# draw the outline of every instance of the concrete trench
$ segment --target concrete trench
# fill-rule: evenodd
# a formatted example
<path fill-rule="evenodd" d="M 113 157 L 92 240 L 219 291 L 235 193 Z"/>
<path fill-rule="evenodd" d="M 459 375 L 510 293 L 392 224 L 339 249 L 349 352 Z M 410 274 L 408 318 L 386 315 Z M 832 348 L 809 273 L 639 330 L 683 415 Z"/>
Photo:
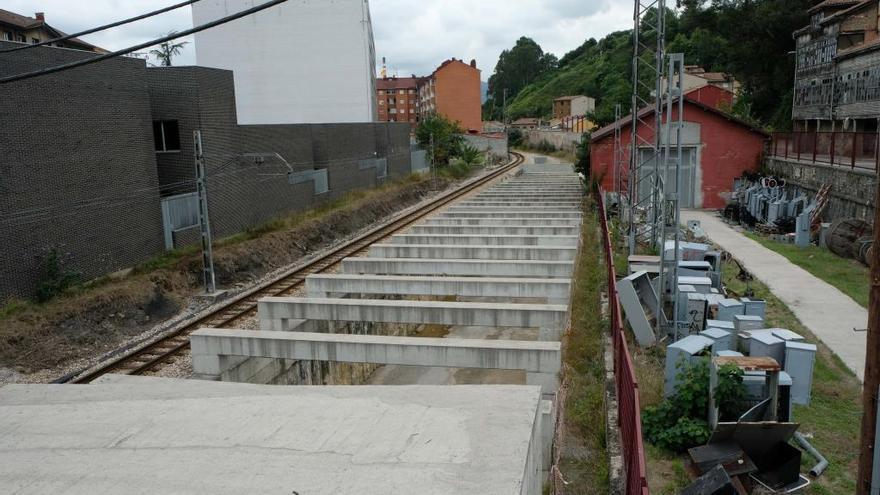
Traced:
<path fill-rule="evenodd" d="M 543 472 L 549 468 L 559 370 L 561 363 L 561 335 L 567 322 L 571 277 L 578 253 L 584 189 L 570 165 L 524 165 L 524 171 L 473 194 L 370 248 L 366 257 L 344 259 L 337 274 L 307 277 L 305 297 L 267 298 L 259 302 L 260 330 L 202 329 L 191 336 L 194 378 L 264 384 L 329 385 L 337 384 L 396 385 L 521 384 L 541 385 L 546 417 L 539 419 Z M 430 337 L 418 336 L 429 328 Z"/>

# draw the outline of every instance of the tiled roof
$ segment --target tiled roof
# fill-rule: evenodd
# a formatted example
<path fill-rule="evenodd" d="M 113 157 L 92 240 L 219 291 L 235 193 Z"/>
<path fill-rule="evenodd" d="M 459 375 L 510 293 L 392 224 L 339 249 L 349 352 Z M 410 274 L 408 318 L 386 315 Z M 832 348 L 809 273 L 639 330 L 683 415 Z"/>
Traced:
<path fill-rule="evenodd" d="M 7 24 L 22 29 L 33 29 L 41 27 L 55 34 L 56 37 L 63 37 L 67 34 L 53 27 L 42 20 L 21 15 L 4 9 L 0 9 L 0 24 Z M 107 51 L 103 49 L 77 38 L 70 38 L 64 42 L 74 45 L 78 45 L 84 48 L 104 53 Z"/>
<path fill-rule="evenodd" d="M 376 82 L 376 86 L 378 90 L 397 89 L 408 89 L 417 87 L 418 83 L 418 78 L 412 77 L 406 77 L 404 78 L 377 78 Z"/>
<path fill-rule="evenodd" d="M 855 4 L 860 3 L 861 0 L 824 0 L 814 6 L 807 11 L 809 12 L 813 12 L 827 8 L 837 7 L 841 7 Z"/>

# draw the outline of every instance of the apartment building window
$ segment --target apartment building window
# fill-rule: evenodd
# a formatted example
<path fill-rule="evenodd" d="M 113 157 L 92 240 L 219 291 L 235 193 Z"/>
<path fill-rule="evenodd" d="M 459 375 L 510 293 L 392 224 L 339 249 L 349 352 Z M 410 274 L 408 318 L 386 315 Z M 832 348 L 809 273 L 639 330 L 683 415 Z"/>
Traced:
<path fill-rule="evenodd" d="M 9 31 L 4 31 L 4 39 L 7 41 L 12 41 L 14 40 L 13 35 L 13 33 Z"/>
<path fill-rule="evenodd" d="M 406 91 L 402 89 L 400 91 L 399 89 L 399 94 L 406 94 Z"/>
<path fill-rule="evenodd" d="M 415 109 L 414 108 L 410 108 L 410 113 L 412 113 L 410 114 L 415 113 Z"/>
<path fill-rule="evenodd" d="M 380 98 L 379 103 L 380 106 L 384 106 L 385 104 L 385 100 Z"/>
<path fill-rule="evenodd" d="M 397 109 L 396 108 L 392 108 L 388 111 L 392 114 L 396 114 L 397 113 Z"/>
<path fill-rule="evenodd" d="M 153 127 L 155 147 L 156 152 L 180 152 L 180 138 L 178 120 L 159 120 L 153 122 Z"/>
<path fill-rule="evenodd" d="M 415 94 L 415 90 L 414 89 L 410 89 L 409 92 L 409 94 Z"/>

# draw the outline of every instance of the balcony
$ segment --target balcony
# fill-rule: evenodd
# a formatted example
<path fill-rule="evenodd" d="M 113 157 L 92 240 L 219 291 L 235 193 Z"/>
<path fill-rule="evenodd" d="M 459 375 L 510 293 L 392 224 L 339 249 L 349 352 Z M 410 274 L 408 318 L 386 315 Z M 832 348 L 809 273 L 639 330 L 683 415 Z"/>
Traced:
<path fill-rule="evenodd" d="M 826 164 L 833 167 L 878 171 L 878 139 L 880 135 L 876 132 L 825 132 L 808 131 L 802 132 L 773 133 L 770 151 L 770 156 L 803 162 Z"/>

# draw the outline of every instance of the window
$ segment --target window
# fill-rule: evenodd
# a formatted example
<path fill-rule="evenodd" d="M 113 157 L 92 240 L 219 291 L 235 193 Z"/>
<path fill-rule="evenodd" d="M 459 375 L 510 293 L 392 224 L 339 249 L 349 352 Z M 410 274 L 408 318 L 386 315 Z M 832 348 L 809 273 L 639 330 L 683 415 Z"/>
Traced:
<path fill-rule="evenodd" d="M 19 42 L 26 43 L 27 41 L 27 39 L 25 35 L 23 35 L 19 34 L 18 37 L 17 36 Z"/>
<path fill-rule="evenodd" d="M 33 44 L 37 44 L 41 41 L 37 38 L 32 38 L 32 42 Z"/>
<path fill-rule="evenodd" d="M 7 41 L 12 41 L 14 40 L 13 35 L 13 33 L 9 31 L 4 31 L 4 39 Z"/>
<path fill-rule="evenodd" d="M 380 98 L 379 103 L 380 106 L 384 106 L 385 104 L 385 100 Z"/>
<path fill-rule="evenodd" d="M 395 108 L 391 108 L 389 112 L 392 114 L 396 114 L 397 113 L 397 109 Z"/>
<path fill-rule="evenodd" d="M 402 89 L 400 91 L 399 89 L 399 94 L 406 94 L 406 91 Z"/>
<path fill-rule="evenodd" d="M 415 113 L 415 109 L 414 108 L 410 108 L 410 112 L 411 114 Z"/>
<path fill-rule="evenodd" d="M 415 90 L 413 89 L 409 89 L 409 94 L 415 94 Z"/>
<path fill-rule="evenodd" d="M 169 152 L 180 151 L 180 138 L 178 120 L 161 120 L 153 122 L 153 126 L 155 149 L 158 152 Z"/>

